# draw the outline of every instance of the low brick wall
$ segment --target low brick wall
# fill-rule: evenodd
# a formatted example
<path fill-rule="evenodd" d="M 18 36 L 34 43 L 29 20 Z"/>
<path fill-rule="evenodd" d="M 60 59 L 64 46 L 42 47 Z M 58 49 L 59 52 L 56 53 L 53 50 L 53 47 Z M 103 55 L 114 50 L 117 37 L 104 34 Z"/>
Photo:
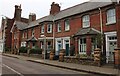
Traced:
<path fill-rule="evenodd" d="M 42 60 L 42 54 L 29 54 L 29 55 L 26 53 L 20 53 L 21 56 L 27 56 L 37 58 L 41 58 Z"/>
<path fill-rule="evenodd" d="M 79 58 L 75 56 L 64 56 L 64 62 L 70 63 L 74 63 L 86 65 L 94 65 L 94 58 L 89 58 L 83 57 L 85 58 Z"/>
<path fill-rule="evenodd" d="M 21 56 L 28 56 L 28 54 L 26 53 L 20 53 Z"/>
<path fill-rule="evenodd" d="M 42 59 L 42 54 L 30 54 L 29 56 L 31 57 L 38 58 Z"/>

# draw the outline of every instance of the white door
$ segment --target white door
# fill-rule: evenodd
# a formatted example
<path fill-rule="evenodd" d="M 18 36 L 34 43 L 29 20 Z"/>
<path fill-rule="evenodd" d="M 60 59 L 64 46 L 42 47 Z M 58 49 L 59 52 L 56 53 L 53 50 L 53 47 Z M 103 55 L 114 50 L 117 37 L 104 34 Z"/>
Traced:
<path fill-rule="evenodd" d="M 109 57 L 108 61 L 111 62 L 112 61 L 113 63 L 114 59 L 114 53 L 113 55 L 114 50 L 117 46 L 117 45 L 116 41 L 110 41 L 108 45 L 109 45 Z"/>
<path fill-rule="evenodd" d="M 57 41 L 57 46 L 56 55 L 59 55 L 59 53 L 62 47 L 62 45 L 61 41 Z"/>
<path fill-rule="evenodd" d="M 114 60 L 114 54 L 113 53 L 115 48 L 117 48 L 117 37 L 115 36 L 109 36 L 108 39 L 108 51 L 109 55 L 108 58 L 108 62 L 113 62 Z"/>
<path fill-rule="evenodd" d="M 106 37 L 106 63 L 112 62 L 113 64 L 114 58 L 114 53 L 113 55 L 114 50 L 117 46 L 117 36 L 116 31 L 112 31 L 114 32 L 107 32 L 105 33 Z"/>

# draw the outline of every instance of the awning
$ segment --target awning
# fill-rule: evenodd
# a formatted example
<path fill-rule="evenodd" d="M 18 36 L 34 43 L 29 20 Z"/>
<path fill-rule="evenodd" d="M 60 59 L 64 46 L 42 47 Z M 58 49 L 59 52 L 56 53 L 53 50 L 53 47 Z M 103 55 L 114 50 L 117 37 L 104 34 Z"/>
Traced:
<path fill-rule="evenodd" d="M 101 33 L 101 32 L 93 28 L 81 28 L 74 36 L 74 37 L 78 36 L 89 35 L 96 35 Z"/>

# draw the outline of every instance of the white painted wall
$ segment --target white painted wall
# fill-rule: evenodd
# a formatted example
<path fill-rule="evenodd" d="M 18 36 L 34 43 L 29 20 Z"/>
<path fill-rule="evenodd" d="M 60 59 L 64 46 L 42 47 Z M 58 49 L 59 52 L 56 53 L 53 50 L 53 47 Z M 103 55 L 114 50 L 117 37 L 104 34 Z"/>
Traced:
<path fill-rule="evenodd" d="M 4 44 L 2 40 L 0 40 L 0 52 L 3 52 L 3 46 Z"/>

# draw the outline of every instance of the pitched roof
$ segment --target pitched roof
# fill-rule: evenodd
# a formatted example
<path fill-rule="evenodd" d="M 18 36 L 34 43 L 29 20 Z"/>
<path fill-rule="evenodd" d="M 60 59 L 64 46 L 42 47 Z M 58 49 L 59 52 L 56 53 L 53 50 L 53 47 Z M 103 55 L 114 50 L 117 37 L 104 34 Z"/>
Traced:
<path fill-rule="evenodd" d="M 67 17 L 78 14 L 88 11 L 99 8 L 100 7 L 102 7 L 112 4 L 112 0 L 111 2 L 91 2 L 90 1 L 80 4 L 77 5 L 63 10 L 56 14 L 55 16 L 51 15 L 46 16 L 31 22 L 27 24 L 23 23 L 19 23 L 18 21 L 18 25 L 20 24 L 25 25 L 26 25 L 26 27 L 22 26 L 17 26 L 22 30 L 23 29 L 25 29 L 30 28 L 36 26 L 40 23 L 42 22 L 49 21 L 57 20 Z"/>
<path fill-rule="evenodd" d="M 53 21 L 53 17 L 55 17 L 53 15 L 49 15 L 44 17 L 43 17 L 35 21 L 30 22 L 28 27 L 25 28 L 28 28 L 33 27 L 37 25 L 42 22 L 47 21 Z"/>
<path fill-rule="evenodd" d="M 89 35 L 93 35 L 100 34 L 100 31 L 97 30 L 93 28 L 82 28 L 73 36 L 78 36 Z"/>
<path fill-rule="evenodd" d="M 28 24 L 23 22 L 17 21 L 16 22 L 15 20 L 14 25 L 16 25 L 19 30 L 22 30 L 28 26 Z"/>
<path fill-rule="evenodd" d="M 100 7 L 102 7 L 112 4 L 112 2 L 89 2 L 91 1 L 80 4 L 77 5 L 66 9 L 64 10 L 63 10 L 57 14 L 56 13 L 55 20 L 56 20 L 66 17 L 70 16 L 81 13 L 91 10 L 96 9 Z"/>

